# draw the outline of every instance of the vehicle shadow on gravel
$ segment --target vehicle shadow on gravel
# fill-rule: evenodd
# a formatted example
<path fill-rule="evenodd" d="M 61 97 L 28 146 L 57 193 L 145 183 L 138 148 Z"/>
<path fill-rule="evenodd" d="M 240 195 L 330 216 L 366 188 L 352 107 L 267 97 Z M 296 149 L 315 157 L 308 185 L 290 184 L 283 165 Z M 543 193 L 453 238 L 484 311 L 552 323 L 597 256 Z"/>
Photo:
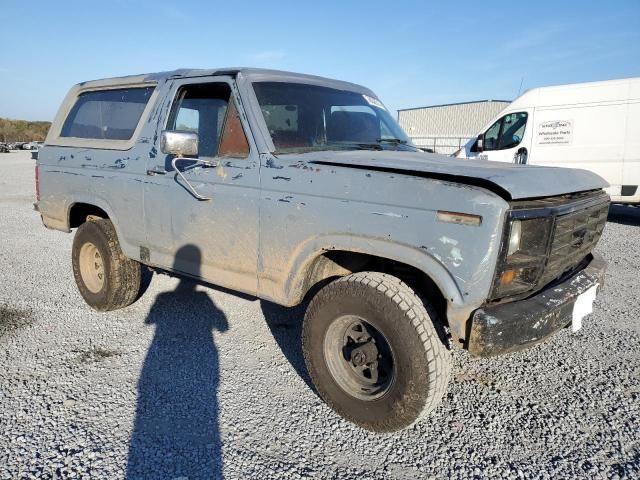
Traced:
<path fill-rule="evenodd" d="M 609 211 L 608 221 L 620 224 L 632 226 L 640 226 L 640 208 L 631 206 L 612 204 Z"/>
<path fill-rule="evenodd" d="M 126 479 L 155 478 L 222 478 L 222 452 L 218 421 L 218 408 L 217 393 L 219 381 L 219 358 L 214 339 L 214 333 L 228 330 L 228 319 L 205 292 L 196 290 L 196 284 L 182 278 L 175 290 L 158 295 L 144 323 L 155 327 L 154 337 L 146 356 L 138 383 L 138 395 L 136 417 L 130 442 Z M 198 247 L 188 245 L 177 251 L 176 264 L 183 258 L 201 259 Z"/>
<path fill-rule="evenodd" d="M 283 354 L 298 374 L 312 391 L 317 394 L 314 386 L 307 371 L 302 350 L 302 323 L 308 302 L 304 302 L 300 305 L 295 307 L 284 307 L 265 300 L 260 300 L 261 307 L 266 323 Z"/>

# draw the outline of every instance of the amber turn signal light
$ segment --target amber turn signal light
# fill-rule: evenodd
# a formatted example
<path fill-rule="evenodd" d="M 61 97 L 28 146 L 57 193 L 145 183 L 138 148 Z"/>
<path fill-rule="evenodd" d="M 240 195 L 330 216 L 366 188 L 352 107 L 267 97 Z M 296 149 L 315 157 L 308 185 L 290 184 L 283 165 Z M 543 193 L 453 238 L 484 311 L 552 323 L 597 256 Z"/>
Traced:
<path fill-rule="evenodd" d="M 500 284 L 503 285 L 508 285 L 508 284 L 512 283 L 515 278 L 516 274 L 515 270 L 506 270 L 502 275 L 500 279 Z"/>
<path fill-rule="evenodd" d="M 482 217 L 478 215 L 476 215 L 458 212 L 442 211 L 438 210 L 436 216 L 437 220 L 444 222 L 451 223 L 467 225 L 477 226 L 481 225 Z"/>

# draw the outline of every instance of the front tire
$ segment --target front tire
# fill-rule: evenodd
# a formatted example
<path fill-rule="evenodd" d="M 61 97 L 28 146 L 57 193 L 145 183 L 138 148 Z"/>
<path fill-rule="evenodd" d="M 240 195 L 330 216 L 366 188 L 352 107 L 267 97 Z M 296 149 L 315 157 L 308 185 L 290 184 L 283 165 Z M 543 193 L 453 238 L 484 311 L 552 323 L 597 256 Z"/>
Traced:
<path fill-rule="evenodd" d="M 111 221 L 107 219 L 91 219 L 81 225 L 75 234 L 72 251 L 72 261 L 74 277 L 80 293 L 88 305 L 99 311 L 108 311 L 123 308 L 133 303 L 139 296 L 142 290 L 142 269 L 141 264 L 123 255 L 115 229 Z"/>
<path fill-rule="evenodd" d="M 411 288 L 396 277 L 378 272 L 360 272 L 341 278 L 324 287 L 311 301 L 304 319 L 302 344 L 305 360 L 310 376 L 320 395 L 329 406 L 346 419 L 366 429 L 379 432 L 395 431 L 408 427 L 429 413 L 439 404 L 447 386 L 451 368 L 450 355 L 440 338 L 425 305 Z"/>

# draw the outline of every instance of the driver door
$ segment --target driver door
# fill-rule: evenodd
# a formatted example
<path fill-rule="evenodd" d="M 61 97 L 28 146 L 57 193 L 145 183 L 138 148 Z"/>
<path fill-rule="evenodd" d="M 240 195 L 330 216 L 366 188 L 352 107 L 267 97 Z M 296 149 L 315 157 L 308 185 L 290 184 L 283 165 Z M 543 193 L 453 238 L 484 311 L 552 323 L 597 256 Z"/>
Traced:
<path fill-rule="evenodd" d="M 259 164 L 257 151 L 239 112 L 241 107 L 233 78 L 218 76 L 175 81 L 169 88 L 168 97 L 173 99 L 171 107 L 165 113 L 165 118 L 158 126 L 157 139 L 163 130 L 198 133 L 198 155 L 175 162 L 175 170 L 172 165 L 175 156 L 161 153 L 159 144 L 157 154 L 147 160 L 147 172 L 149 176 L 144 189 L 144 212 L 150 263 L 215 284 L 254 295 L 257 290 L 257 263 L 259 184 Z"/>
<path fill-rule="evenodd" d="M 527 163 L 530 148 L 532 129 L 528 127 L 532 123 L 532 119 L 528 112 L 525 111 L 521 112 L 515 112 L 504 115 L 488 128 L 484 134 L 484 146 L 482 152 L 477 153 L 477 158 L 486 160 L 516 163 Z"/>

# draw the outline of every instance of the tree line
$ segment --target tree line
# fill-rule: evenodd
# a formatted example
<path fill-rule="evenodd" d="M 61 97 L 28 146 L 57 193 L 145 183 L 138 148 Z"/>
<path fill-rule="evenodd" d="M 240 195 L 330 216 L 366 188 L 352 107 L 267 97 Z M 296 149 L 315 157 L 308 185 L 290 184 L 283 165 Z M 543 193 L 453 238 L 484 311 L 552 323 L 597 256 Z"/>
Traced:
<path fill-rule="evenodd" d="M 5 143 L 14 142 L 19 142 L 42 141 L 44 140 L 51 125 L 51 122 L 41 121 L 29 121 L 0 118 L 0 141 Z"/>

